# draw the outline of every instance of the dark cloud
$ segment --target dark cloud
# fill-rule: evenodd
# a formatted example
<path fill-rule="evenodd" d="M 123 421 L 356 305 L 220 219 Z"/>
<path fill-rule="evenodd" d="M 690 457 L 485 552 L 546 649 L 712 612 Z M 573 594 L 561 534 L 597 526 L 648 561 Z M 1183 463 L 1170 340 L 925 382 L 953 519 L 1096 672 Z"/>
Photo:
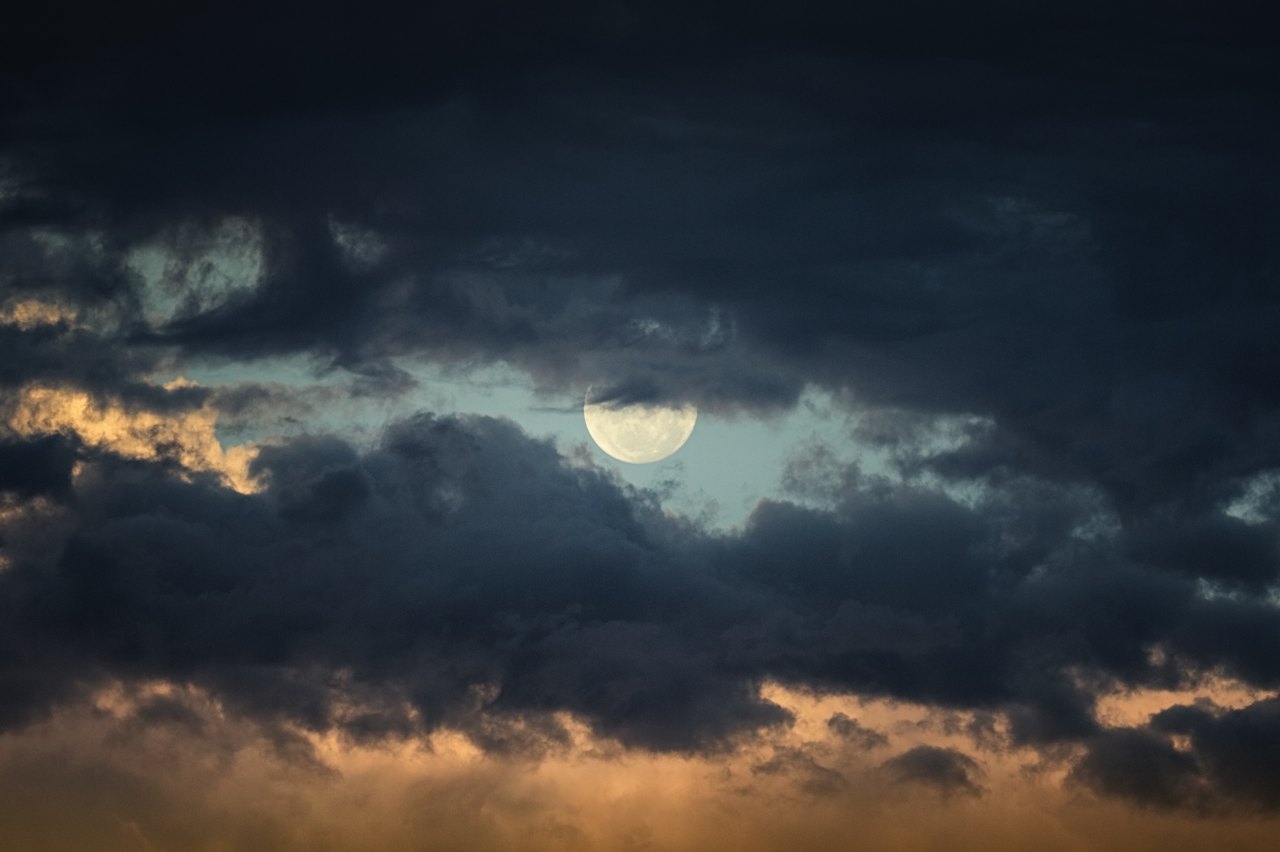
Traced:
<path fill-rule="evenodd" d="M 1193 756 L 1178 751 L 1164 738 L 1143 730 L 1126 729 L 1107 733 L 1096 740 L 1073 771 L 1073 779 L 1103 794 L 1125 798 L 1142 804 L 1166 807 L 1202 806 L 1197 764 Z"/>
<path fill-rule="evenodd" d="M 1131 532 L 1132 548 L 1135 558 L 1153 563 L 1169 570 L 1232 585 L 1245 584 L 1258 588 L 1274 582 L 1280 569 L 1280 539 L 1274 524 L 1251 524 L 1234 517 L 1215 513 L 1205 517 L 1152 519 L 1147 525 L 1138 526 Z"/>
<path fill-rule="evenodd" d="M 827 720 L 827 725 L 829 729 L 843 739 L 862 749 L 867 750 L 887 744 L 888 740 L 884 734 L 874 729 L 864 726 L 857 720 L 838 712 Z"/>
<path fill-rule="evenodd" d="M 936 789 L 944 795 L 959 795 L 980 796 L 984 790 L 974 779 L 981 771 L 976 761 L 961 752 L 952 749 L 924 745 L 913 748 L 884 762 L 881 768 L 891 776 L 896 782 L 922 784 Z"/>
<path fill-rule="evenodd" d="M 1193 705 L 1177 705 L 1155 714 L 1146 728 L 1109 731 L 1095 739 L 1073 773 L 1073 778 L 1104 794 L 1120 796 L 1150 807 L 1189 808 L 1203 812 L 1274 812 L 1280 805 L 1280 778 L 1277 774 L 1277 745 L 1280 741 L 1280 702 L 1271 697 L 1237 709 L 1223 709 L 1206 700 Z"/>
<path fill-rule="evenodd" d="M 1275 683 L 1276 673 L 1249 669 L 1256 641 L 1239 629 L 1249 604 L 1196 602 L 1191 583 L 1116 565 L 1107 582 L 1071 561 L 1039 577 L 1010 582 L 996 567 L 957 569 L 1001 536 L 1000 515 L 914 494 L 855 496 L 838 512 L 766 503 L 738 536 L 713 536 L 661 513 L 652 496 L 622 488 L 598 469 L 568 467 L 550 445 L 528 439 L 506 421 L 422 416 L 389 428 L 378 447 L 362 453 L 338 438 L 301 438 L 263 450 L 255 467 L 268 485 L 263 495 L 237 495 L 208 477 L 182 482 L 166 467 L 102 457 L 87 459 L 61 545 L 18 551 L 0 580 L 8 610 L 6 649 L 18 686 L 6 694 L 11 718 L 19 721 L 104 676 L 166 678 L 203 685 L 249 716 L 370 737 L 450 724 L 499 749 L 511 725 L 519 742 L 558 737 L 549 714 L 570 709 L 621 742 L 665 750 L 709 749 L 789 717 L 755 693 L 763 679 L 874 693 L 945 706 L 1004 710 L 1016 740 L 1033 744 L 1088 738 L 1096 733 L 1087 686 L 1071 686 L 1066 673 L 1082 669 L 1136 683 L 1164 684 L 1169 676 L 1144 650 L 1157 641 L 1200 665 L 1225 665 L 1258 682 Z M 965 579 L 946 593 L 908 594 L 902 580 L 942 560 Z M 832 729 L 871 747 L 877 735 L 837 716 Z M 1253 630 L 1278 631 L 1277 617 L 1258 611 Z M 38 513 L 9 525 L 17 531 L 47 523 Z M 877 537 L 902 542 L 897 551 L 877 550 Z M 337 711 L 351 704 L 366 708 L 352 717 Z"/>
<path fill-rule="evenodd" d="M 792 780 L 801 792 L 814 797 L 827 797 L 836 795 L 848 789 L 850 783 L 843 773 L 831 767 L 823 765 L 809 749 L 776 747 L 769 759 L 757 763 L 750 768 L 753 774 L 759 776 L 781 776 Z"/>
<path fill-rule="evenodd" d="M 67 441 L 55 435 L 28 441 L 0 441 L 0 492 L 9 492 L 21 498 L 45 495 L 60 499 L 69 496 L 71 489 L 71 473 L 75 455 L 74 447 Z"/>
<path fill-rule="evenodd" d="M 1280 699 L 1267 699 L 1233 711 L 1203 706 L 1179 706 L 1162 711 L 1152 719 L 1151 727 L 1166 734 L 1179 734 L 1189 737 L 1189 752 L 1197 761 L 1208 784 L 1222 796 L 1256 809 L 1273 810 L 1280 806 Z"/>
<path fill-rule="evenodd" d="M 398 695 L 432 728 L 449 722 L 467 730 L 471 713 L 519 718 L 572 708 L 621 740 L 665 749 L 705 747 L 742 730 L 786 720 L 784 712 L 754 696 L 753 676 L 728 664 L 713 637 L 746 596 L 717 579 L 709 558 L 680 553 L 681 531 L 657 520 L 657 508 L 628 497 L 598 471 L 567 469 L 549 445 L 528 441 L 506 422 L 438 420 L 425 416 L 389 431 L 380 449 L 362 456 L 337 439 L 302 439 L 262 453 L 257 466 L 271 485 L 263 497 L 236 495 L 209 481 L 184 483 L 148 466 L 107 461 L 87 472 L 78 495 L 79 526 L 57 553 L 28 553 L 0 577 L 14 618 L 6 623 L 28 642 L 47 641 L 50 658 L 25 664 L 75 683 L 102 667 L 121 676 L 160 676 L 205 683 L 249 714 L 292 720 L 318 729 L 336 723 L 335 704 L 362 694 L 389 719 L 363 715 L 356 728 L 401 729 L 407 722 L 381 706 Z M 329 678 L 337 670 L 351 670 L 352 687 L 335 688 Z M 57 647 L 81 663 L 59 660 Z"/>
<path fill-rule="evenodd" d="M 1138 3 L 957 12 L 944 4 L 837 12 L 811 3 L 795 14 L 752 3 L 727 16 L 693 8 L 566 3 L 533 15 L 496 4 L 337 16 L 262 12 L 249 27 L 233 12 L 127 13 L 56 26 L 35 15 L 5 114 L 11 133 L 8 255 L 31 257 L 14 282 L 76 302 L 120 304 L 127 339 L 231 358 L 302 352 L 364 375 L 366 393 L 402 393 L 408 379 L 387 359 L 417 354 L 449 362 L 511 362 L 547 389 L 583 391 L 591 384 L 615 399 L 692 398 L 707 408 L 779 410 L 811 383 L 850 393 L 860 406 L 981 415 L 991 426 L 972 446 L 922 461 L 945 476 L 981 480 L 1027 473 L 1099 488 L 1133 526 L 1134 549 L 1172 571 L 1258 586 L 1275 579 L 1274 527 L 1244 530 L 1219 511 L 1253 474 L 1280 465 L 1276 400 L 1275 198 L 1280 126 L 1267 106 L 1275 63 L 1243 16 L 1205 20 L 1188 5 L 1148 15 Z M 263 243 L 263 280 L 223 302 L 193 301 L 169 321 L 142 316 L 143 286 L 124 258 L 147 240 L 189 259 L 200 231 L 231 215 L 256 224 Z M 54 378 L 131 369 L 65 343 L 33 354 Z M 55 275 L 35 220 L 85 242 L 59 251 Z M 153 347 L 132 346 L 128 358 L 145 361 Z"/>

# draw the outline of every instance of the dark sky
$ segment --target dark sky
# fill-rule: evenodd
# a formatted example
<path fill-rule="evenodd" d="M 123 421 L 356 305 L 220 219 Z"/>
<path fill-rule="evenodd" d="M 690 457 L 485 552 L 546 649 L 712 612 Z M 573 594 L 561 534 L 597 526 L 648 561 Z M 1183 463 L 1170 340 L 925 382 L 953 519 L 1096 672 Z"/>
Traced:
<path fill-rule="evenodd" d="M 979 747 L 1032 750 L 1060 768 L 1070 789 L 1171 814 L 1266 814 L 1280 809 L 1280 51 L 1252 5 L 1191 3 L 588 3 L 232 4 L 45 4 L 4 23 L 0 52 L 0 736 L 15 739 L 113 683 L 185 683 L 264 731 L 336 732 L 356 744 L 457 730 L 488 755 L 533 754 L 566 742 L 565 712 L 625 751 L 710 755 L 796 722 L 761 686 L 885 699 L 965 714 L 994 733 L 965 752 L 928 744 L 878 758 L 884 775 L 980 798 Z M 792 458 L 785 490 L 758 503 L 743 526 L 714 530 L 509 420 L 419 411 L 360 441 L 334 426 L 325 406 L 376 405 L 420 390 L 408 364 L 509 369 L 541 395 L 580 395 L 591 385 L 620 402 L 692 402 L 711 417 L 774 420 L 820 391 L 859 425 L 848 439 L 889 451 L 892 470 L 873 471 L 817 443 Z M 235 462 L 258 486 L 237 488 L 209 418 L 250 430 L 309 421 Z M 1203 688 L 1203 695 L 1118 726 L 1097 712 L 1103 694 Z M 271 371 L 289 358 L 342 389 L 301 402 Z M 203 364 L 235 367 L 244 380 L 224 386 L 164 384 L 156 378 Z M 866 751 L 885 736 L 839 713 L 830 729 Z M 1251 703 L 1215 705 L 1210 680 L 1254 690 Z M 951 442 L 933 441 L 939 423 L 965 423 Z"/>

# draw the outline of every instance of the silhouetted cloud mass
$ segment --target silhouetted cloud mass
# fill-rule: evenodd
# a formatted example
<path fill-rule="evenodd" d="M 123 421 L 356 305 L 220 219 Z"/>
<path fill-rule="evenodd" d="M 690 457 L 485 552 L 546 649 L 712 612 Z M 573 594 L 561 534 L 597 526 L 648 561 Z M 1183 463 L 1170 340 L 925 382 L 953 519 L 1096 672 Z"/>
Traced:
<path fill-rule="evenodd" d="M 929 746 L 918 746 L 885 762 L 883 768 L 899 783 L 913 783 L 924 784 L 935 788 L 944 795 L 961 794 L 976 796 L 981 795 L 982 790 L 973 777 L 980 769 L 972 758 L 956 750 Z"/>

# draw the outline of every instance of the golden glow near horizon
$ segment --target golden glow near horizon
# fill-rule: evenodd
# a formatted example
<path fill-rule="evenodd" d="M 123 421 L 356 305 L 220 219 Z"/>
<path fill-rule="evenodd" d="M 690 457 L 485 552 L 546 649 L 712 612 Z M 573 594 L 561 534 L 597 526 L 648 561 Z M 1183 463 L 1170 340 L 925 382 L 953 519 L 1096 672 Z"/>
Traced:
<path fill-rule="evenodd" d="M 483 753 L 459 731 L 444 729 L 424 738 L 392 738 L 356 744 L 335 731 L 313 732 L 286 725 L 272 730 L 247 722 L 202 689 L 164 681 L 106 684 L 80 705 L 64 707 L 17 737 L 0 737 L 0 799 L 14 805 L 13 816 L 0 822 L 0 846 L 26 849 L 22 841 L 42 837 L 97 850 L 180 849 L 195 852 L 236 849 L 423 850 L 654 850 L 764 852 L 846 849 L 850 836 L 865 838 L 876 850 L 1039 849 L 1060 852 L 1159 850 L 1178 843 L 1262 851 L 1280 824 L 1275 818 L 1242 821 L 1150 812 L 1095 799 L 1063 785 L 1067 764 L 1026 749 L 979 747 L 970 731 L 975 715 L 852 695 L 816 695 L 766 683 L 760 694 L 794 713 L 795 721 L 709 755 L 656 754 L 602 739 L 570 714 L 556 714 L 570 741 L 532 754 L 502 756 Z M 956 795 L 896 781 L 880 768 L 885 759 L 918 745 L 958 749 L 975 757 L 982 795 Z M 883 734 L 883 745 L 855 744 L 827 723 L 837 712 Z M 43 763 L 42 775 L 32 776 L 25 768 Z"/>

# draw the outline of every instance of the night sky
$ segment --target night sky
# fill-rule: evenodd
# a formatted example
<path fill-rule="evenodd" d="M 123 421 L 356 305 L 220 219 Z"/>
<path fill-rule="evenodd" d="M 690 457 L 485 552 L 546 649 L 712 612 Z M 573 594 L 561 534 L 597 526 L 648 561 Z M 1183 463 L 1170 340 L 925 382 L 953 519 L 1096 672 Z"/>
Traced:
<path fill-rule="evenodd" d="M 837 850 L 1273 850 L 1280 835 L 1280 51 L 1258 4 L 1178 2 L 462 2 L 25 5 L 0 21 L 0 847 L 6 850 L 800 852 Z M 615 408 L 697 406 L 693 437 L 665 462 L 616 462 L 591 442 L 581 413 L 587 395 Z"/>

